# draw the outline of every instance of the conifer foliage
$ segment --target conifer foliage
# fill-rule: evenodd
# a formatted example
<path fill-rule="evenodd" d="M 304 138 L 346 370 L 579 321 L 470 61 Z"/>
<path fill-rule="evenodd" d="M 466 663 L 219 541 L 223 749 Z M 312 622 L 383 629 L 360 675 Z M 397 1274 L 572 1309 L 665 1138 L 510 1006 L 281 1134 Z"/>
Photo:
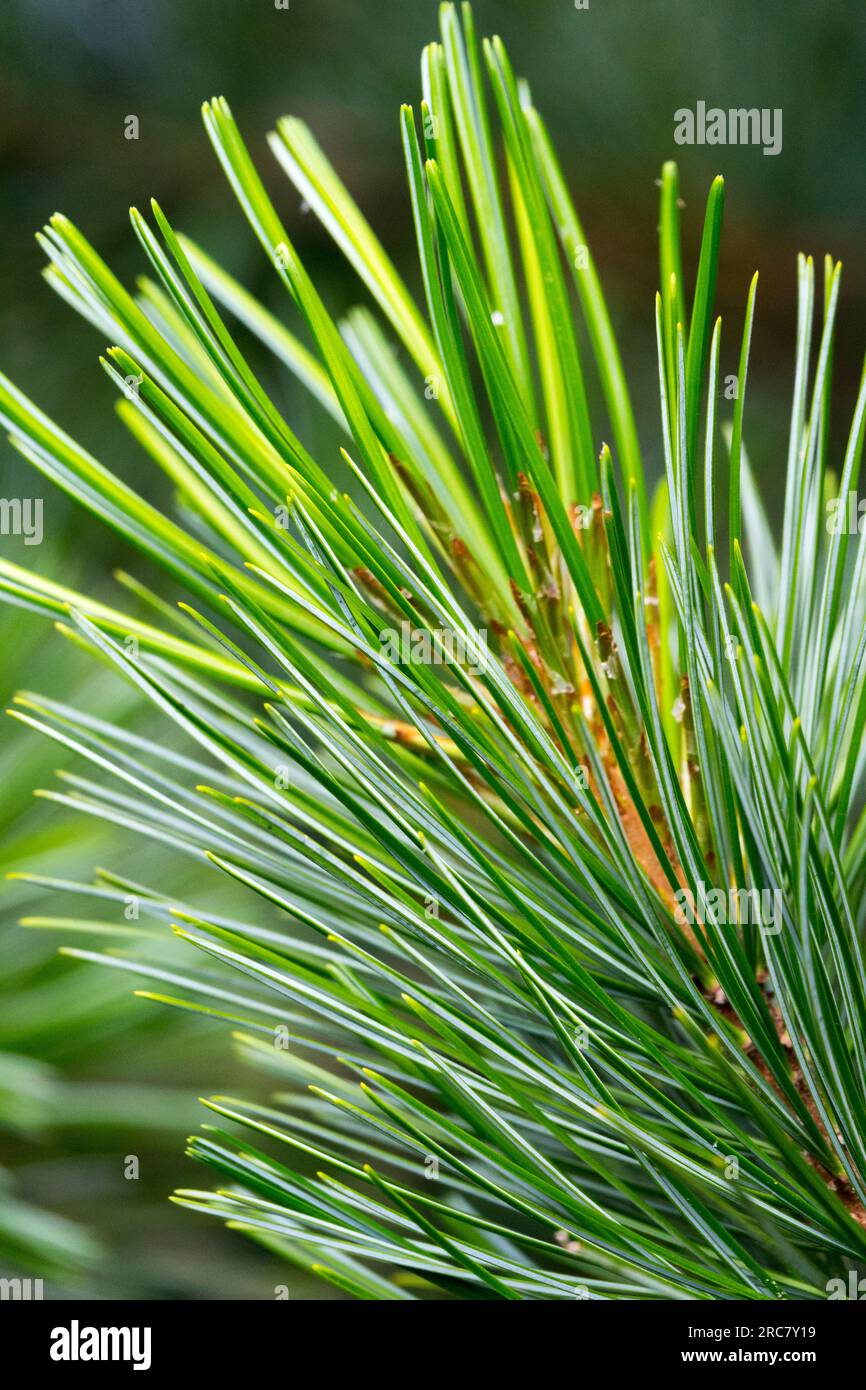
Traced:
<path fill-rule="evenodd" d="M 443 7 L 440 39 L 423 51 L 421 106 L 399 114 L 419 269 L 415 298 L 304 123 L 285 117 L 269 139 L 278 163 L 357 273 L 362 306 L 336 321 L 301 262 L 223 98 L 205 104 L 204 126 L 236 200 L 287 294 L 277 318 L 154 206 L 131 221 L 152 273 L 131 293 L 66 217 L 54 216 L 42 235 L 49 283 L 108 343 L 102 362 L 139 455 L 166 475 L 163 509 L 82 448 L 4 376 L 0 412 L 16 450 L 166 575 L 163 592 L 138 583 L 136 607 L 113 606 L 2 562 L 5 599 L 56 618 L 62 633 L 120 671 L 163 714 L 167 738 L 157 746 L 55 699 L 23 696 L 12 713 L 78 753 L 83 767 L 56 797 L 63 804 L 163 842 L 236 880 L 246 910 L 231 919 L 134 883 L 145 917 L 184 943 L 177 971 L 147 966 L 128 945 L 70 953 L 127 973 L 148 1000 L 226 1019 L 245 1058 L 275 1079 L 270 1105 L 218 1095 L 190 1149 L 214 1181 L 175 1200 L 233 1225 L 362 1299 L 813 1298 L 866 1259 L 866 978 L 862 937 L 866 864 L 862 739 L 866 708 L 866 537 L 824 524 L 825 500 L 857 487 L 866 392 L 862 384 L 842 457 L 831 459 L 828 422 L 840 265 L 800 258 L 792 410 L 777 447 L 788 457 L 781 538 L 773 535 L 746 448 L 744 421 L 756 279 L 745 301 L 734 399 L 720 389 L 720 322 L 713 315 L 724 185 L 713 181 L 691 291 L 681 265 L 677 168 L 661 175 L 657 434 L 639 441 L 623 361 L 591 250 L 540 115 L 499 40 L 478 41 L 469 8 Z M 314 458 L 251 365 L 267 352 L 299 379 L 344 431 L 341 457 Z M 119 874 L 57 885 L 90 916 L 122 902 L 131 885 Z M 663 477 L 651 487 L 644 461 L 663 459 Z"/>

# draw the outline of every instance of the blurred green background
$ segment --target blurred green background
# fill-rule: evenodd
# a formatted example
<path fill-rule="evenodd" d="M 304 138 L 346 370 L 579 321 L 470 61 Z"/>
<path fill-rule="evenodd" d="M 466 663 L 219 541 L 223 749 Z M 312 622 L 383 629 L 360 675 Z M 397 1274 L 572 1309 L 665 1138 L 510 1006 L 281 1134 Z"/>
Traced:
<path fill-rule="evenodd" d="M 413 288 L 419 289 L 397 125 L 399 103 L 418 101 L 420 47 L 437 35 L 436 5 L 426 0 L 291 0 L 286 10 L 269 0 L 3 0 L 0 44 L 0 367 L 84 444 L 150 494 L 160 486 L 112 415 L 114 392 L 95 360 L 104 344 L 41 283 L 43 259 L 32 234 L 55 209 L 72 217 L 128 285 L 145 268 L 126 213 L 155 195 L 172 218 L 298 330 L 274 276 L 242 219 L 201 127 L 198 105 L 216 92 L 227 96 L 286 224 L 332 309 L 344 310 L 358 293 L 356 282 L 280 172 L 266 146 L 266 133 L 284 112 L 306 118 Z M 761 274 L 747 413 L 747 443 L 772 516 L 779 511 L 793 361 L 796 253 L 830 251 L 846 263 L 837 336 L 833 436 L 837 449 L 860 374 L 866 304 L 863 137 L 866 114 L 866 32 L 860 0 L 593 0 L 581 11 L 569 0 L 476 0 L 477 29 L 501 34 L 547 119 L 607 290 L 632 385 L 642 442 L 651 461 L 660 450 L 652 302 L 657 282 L 657 174 L 664 158 L 680 161 L 687 267 L 693 267 L 707 186 L 718 171 L 729 180 L 717 308 L 724 316 L 722 374 L 735 371 L 746 289 L 755 268 Z M 235 1075 L 225 1032 L 153 1016 L 114 981 L 93 983 L 94 970 L 57 959 L 53 933 L 17 928 L 18 915 L 69 910 L 18 885 L 5 888 L 0 913 L 0 1049 L 0 1165 L 9 1171 L 0 1195 L 0 1275 L 13 1267 L 22 1203 L 78 1224 L 44 1231 L 50 1287 L 87 1295 L 269 1298 L 281 1278 L 309 1292 L 264 1253 L 167 1205 L 165 1193 L 202 1176 L 183 1155 L 183 1135 L 200 1120 L 194 1098 L 201 1089 L 227 1089 Z M 5 720 L 0 743 L 2 867 L 85 874 L 93 862 L 121 864 L 132 878 L 156 872 L 166 892 L 184 880 L 177 865 L 124 863 L 125 840 L 90 823 L 71 839 L 69 813 L 46 802 L 31 807 L 30 786 L 51 775 L 58 753 L 23 728 Z M 0 496 L 43 496 L 45 539 L 39 548 L 0 536 L 2 556 L 119 602 L 110 572 L 127 557 L 122 543 L 40 483 L 5 442 L 0 445 Z M 0 691 L 5 703 L 20 686 L 99 703 L 107 679 L 52 637 L 42 619 L 0 613 Z M 700 100 L 714 106 L 783 108 L 783 148 L 774 159 L 755 147 L 674 147 L 674 111 Z M 291 380 L 262 365 L 268 390 L 327 468 L 334 435 Z M 165 1132 L 138 1134 L 127 1108 L 159 1102 Z M 142 1181 L 124 1182 L 118 1156 L 142 1153 Z M 89 1260 L 85 1227 L 108 1252 Z M 139 139 L 123 138 L 129 115 L 139 118 Z M 33 1269 L 32 1248 L 16 1257 L 23 1272 Z M 68 1262 L 50 1243 L 72 1241 Z"/>

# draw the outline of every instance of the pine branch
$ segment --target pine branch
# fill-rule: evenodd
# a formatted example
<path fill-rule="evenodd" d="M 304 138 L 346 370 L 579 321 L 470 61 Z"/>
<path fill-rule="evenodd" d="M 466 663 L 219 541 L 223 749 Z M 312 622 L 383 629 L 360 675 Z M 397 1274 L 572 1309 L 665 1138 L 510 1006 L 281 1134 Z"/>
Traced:
<path fill-rule="evenodd" d="M 55 216 L 43 235 L 52 285 L 114 343 L 103 360 L 126 427 L 176 490 L 177 519 L 135 493 L 0 378 L 0 413 L 22 455 L 163 569 L 183 591 L 182 618 L 170 621 L 163 596 L 133 578 L 130 613 L 0 564 L 0 590 L 9 600 L 62 618 L 61 631 L 122 673 L 184 739 L 183 755 L 137 745 L 120 727 L 36 698 L 16 713 L 94 766 L 55 799 L 204 862 L 244 890 L 237 916 L 217 916 L 204 901 L 171 904 L 188 967 L 170 971 L 126 955 L 71 951 L 143 978 L 148 999 L 234 1023 L 243 1055 L 287 1087 L 269 1108 L 216 1097 L 209 1107 L 241 1133 L 208 1127 L 189 1147 L 230 1186 L 177 1194 L 182 1204 L 227 1220 L 359 1298 L 408 1296 L 815 1298 L 841 1264 L 866 1254 L 866 995 L 861 735 L 866 714 L 866 542 L 822 527 L 832 353 L 840 270 L 828 261 L 820 346 L 811 372 L 814 266 L 802 258 L 783 535 L 775 547 L 747 452 L 745 407 L 757 281 L 748 288 L 732 419 L 719 418 L 720 322 L 712 320 L 724 194 L 721 178 L 711 185 L 688 323 L 675 166 L 662 169 L 657 347 L 664 476 L 652 494 L 601 279 L 541 120 L 498 39 L 479 47 L 469 11 L 443 7 L 441 41 L 424 52 L 421 120 L 404 107 L 401 130 L 424 302 L 421 309 L 306 126 L 285 118 L 270 145 L 377 305 L 335 323 L 283 227 L 223 98 L 204 106 L 207 135 L 313 351 L 153 208 L 153 226 L 135 211 L 132 224 L 156 277 L 133 298 L 69 221 Z M 236 318 L 292 371 L 344 432 L 340 460 L 316 460 L 277 408 L 232 333 Z M 839 477 L 840 493 L 856 485 L 863 445 L 864 376 Z M 726 492 L 724 572 L 717 537 L 720 491 Z M 596 378 L 608 418 L 590 408 Z M 573 289 L 589 346 L 574 325 Z"/>

